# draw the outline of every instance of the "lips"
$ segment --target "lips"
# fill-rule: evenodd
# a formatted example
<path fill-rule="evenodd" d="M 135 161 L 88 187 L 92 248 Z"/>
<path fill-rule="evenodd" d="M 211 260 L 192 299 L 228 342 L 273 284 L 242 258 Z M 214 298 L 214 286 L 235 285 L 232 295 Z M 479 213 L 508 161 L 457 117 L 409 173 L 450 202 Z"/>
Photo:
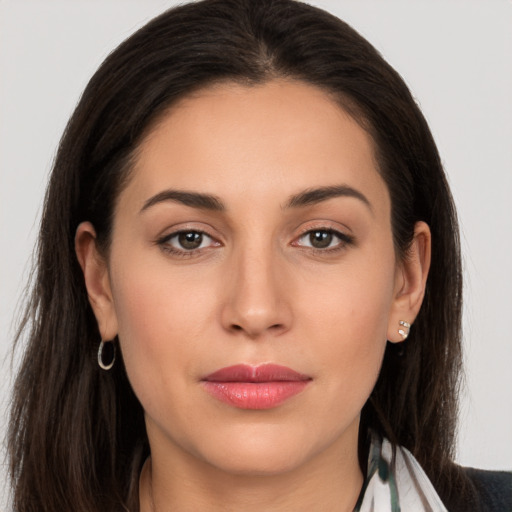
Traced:
<path fill-rule="evenodd" d="M 266 364 L 255 366 L 241 364 L 220 369 L 202 379 L 203 389 L 215 398 L 223 402 L 241 409 L 268 409 L 276 407 L 302 391 L 312 379 L 308 376 L 297 372 L 287 367 L 273 364 Z"/>

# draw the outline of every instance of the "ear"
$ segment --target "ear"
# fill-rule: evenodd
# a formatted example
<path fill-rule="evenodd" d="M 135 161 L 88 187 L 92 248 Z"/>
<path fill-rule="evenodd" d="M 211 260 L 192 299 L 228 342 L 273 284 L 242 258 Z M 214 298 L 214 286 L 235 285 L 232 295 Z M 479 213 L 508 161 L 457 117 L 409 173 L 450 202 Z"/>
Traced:
<path fill-rule="evenodd" d="M 424 297 L 427 278 L 430 266 L 431 254 L 431 235 L 429 227 L 425 222 L 416 222 L 413 240 L 404 260 L 398 263 L 395 276 L 395 286 L 393 303 L 388 325 L 387 339 L 391 342 L 396 343 L 404 341 L 409 332 L 409 324 L 412 325 L 420 309 Z"/>
<path fill-rule="evenodd" d="M 111 289 L 107 263 L 104 257 L 100 253 L 97 246 L 97 240 L 95 230 L 93 226 L 90 222 L 83 222 L 78 227 L 75 236 L 75 250 L 78 260 L 83 272 L 89 300 L 97 321 L 102 340 L 112 340 L 117 334 L 118 326 Z"/>

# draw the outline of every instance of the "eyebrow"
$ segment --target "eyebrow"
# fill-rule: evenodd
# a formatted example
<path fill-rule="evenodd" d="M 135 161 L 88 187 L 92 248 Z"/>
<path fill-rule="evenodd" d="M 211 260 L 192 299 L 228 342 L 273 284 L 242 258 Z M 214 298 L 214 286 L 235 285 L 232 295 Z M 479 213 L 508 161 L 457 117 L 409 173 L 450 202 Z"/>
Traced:
<path fill-rule="evenodd" d="M 366 205 L 373 214 L 372 205 L 365 195 L 356 189 L 346 185 L 338 185 L 336 186 L 330 186 L 308 189 L 290 198 L 286 206 L 288 208 L 294 208 L 312 205 L 337 197 L 350 197 L 358 199 Z"/>
<path fill-rule="evenodd" d="M 153 196 L 146 201 L 141 209 L 141 213 L 151 207 L 159 203 L 170 201 L 179 203 L 194 208 L 215 211 L 224 211 L 225 209 L 224 205 L 220 199 L 213 195 L 201 193 L 185 191 L 181 191 L 169 189 L 161 192 Z"/>
<path fill-rule="evenodd" d="M 196 192 L 174 190 L 169 188 L 153 196 L 146 201 L 140 211 L 141 213 L 153 206 L 157 204 L 170 201 L 179 203 L 194 208 L 212 211 L 223 211 L 227 210 L 220 198 L 214 195 Z M 347 185 L 339 185 L 308 189 L 290 197 L 284 208 L 298 208 L 317 204 L 330 199 L 338 197 L 350 197 L 358 199 L 362 202 L 373 212 L 372 206 L 368 199 L 359 191 Z"/>

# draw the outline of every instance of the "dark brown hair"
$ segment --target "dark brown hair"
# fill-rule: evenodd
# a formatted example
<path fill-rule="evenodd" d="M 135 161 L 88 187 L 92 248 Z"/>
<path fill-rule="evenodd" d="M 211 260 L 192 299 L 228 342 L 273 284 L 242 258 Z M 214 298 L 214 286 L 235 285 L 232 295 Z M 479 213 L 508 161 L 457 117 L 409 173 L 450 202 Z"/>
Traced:
<path fill-rule="evenodd" d="M 174 8 L 161 14 L 120 45 L 103 63 L 86 88 L 61 140 L 45 199 L 31 299 L 17 338 L 27 335 L 28 343 L 16 382 L 10 422 L 9 446 L 16 512 L 138 510 L 137 491 L 139 469 L 149 450 L 141 407 L 128 382 L 122 361 L 109 373 L 100 370 L 95 359 L 100 337 L 74 250 L 74 236 L 78 224 L 86 219 L 94 224 L 101 246 L 108 251 L 115 201 L 128 178 L 133 157 L 145 133 L 172 104 L 197 89 L 228 80 L 251 85 L 277 78 L 299 80 L 315 85 L 334 97 L 371 135 L 375 143 L 378 165 L 391 194 L 393 235 L 398 257 L 406 257 L 416 221 L 423 220 L 431 227 L 433 246 L 432 261 L 424 302 L 403 353 L 388 343 L 380 377 L 361 415 L 360 465 L 365 465 L 366 432 L 369 428 L 408 448 L 422 465 L 447 506 L 462 492 L 465 477 L 452 462 L 461 358 L 461 273 L 457 221 L 452 199 L 433 138 L 424 118 L 403 81 L 370 44 L 345 23 L 321 10 L 292 0 L 207 0 Z"/>

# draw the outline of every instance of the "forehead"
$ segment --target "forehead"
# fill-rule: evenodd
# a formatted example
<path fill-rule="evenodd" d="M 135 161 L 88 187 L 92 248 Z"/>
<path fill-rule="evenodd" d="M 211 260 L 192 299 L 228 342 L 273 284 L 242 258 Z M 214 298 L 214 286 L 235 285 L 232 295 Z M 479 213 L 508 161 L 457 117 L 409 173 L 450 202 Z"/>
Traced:
<path fill-rule="evenodd" d="M 306 188 L 344 184 L 363 189 L 370 195 L 380 195 L 387 189 L 377 170 L 372 139 L 365 130 L 328 95 L 321 89 L 301 82 L 278 80 L 261 85 L 247 86 L 235 84 L 223 84 L 205 89 L 183 99 L 166 112 L 141 143 L 130 184 L 133 200 L 140 201 L 167 188 L 202 191 L 226 198 L 243 198 L 250 201 L 293 194 Z"/>

